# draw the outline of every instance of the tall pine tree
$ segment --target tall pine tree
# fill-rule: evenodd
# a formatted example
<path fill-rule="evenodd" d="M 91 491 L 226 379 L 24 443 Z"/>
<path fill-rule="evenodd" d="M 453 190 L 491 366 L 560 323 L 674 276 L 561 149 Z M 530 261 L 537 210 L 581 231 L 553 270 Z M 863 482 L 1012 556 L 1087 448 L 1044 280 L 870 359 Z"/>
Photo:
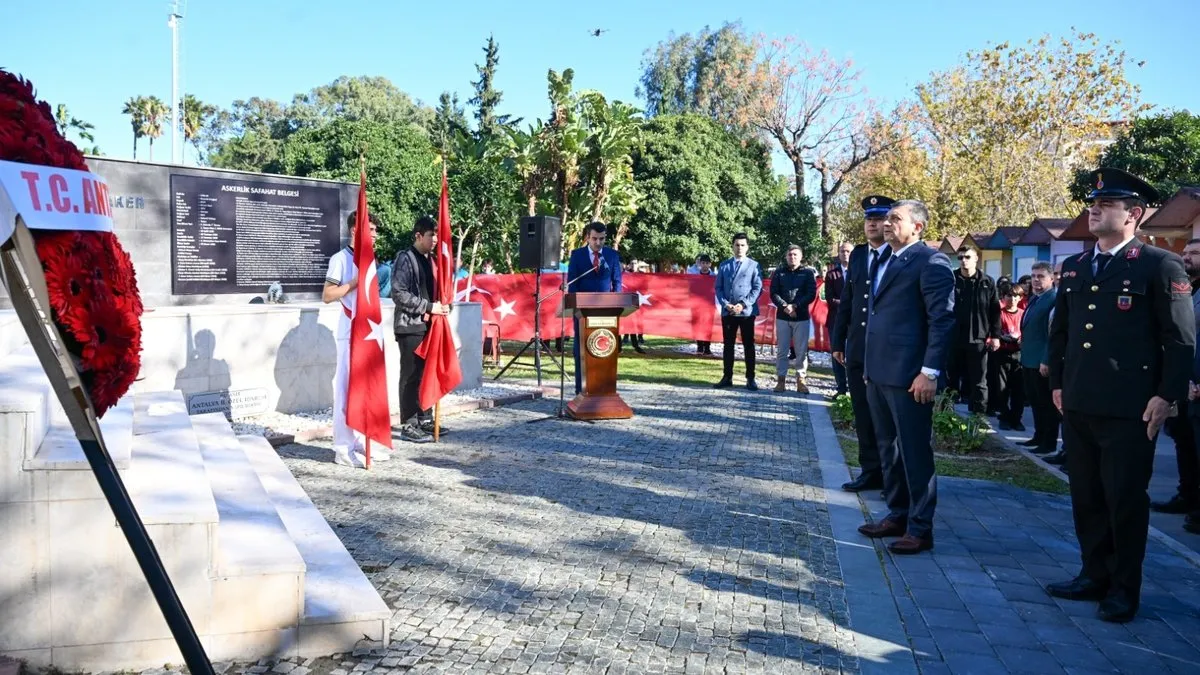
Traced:
<path fill-rule="evenodd" d="M 485 54 L 485 65 L 475 65 L 480 79 L 472 83 L 476 94 L 468 103 L 476 107 L 476 115 L 479 135 L 485 139 L 495 136 L 501 126 L 507 123 L 507 116 L 496 116 L 496 110 L 502 97 L 502 92 L 494 88 L 494 80 L 496 68 L 498 61 L 498 46 L 493 36 L 489 36 L 487 43 L 483 50 Z"/>

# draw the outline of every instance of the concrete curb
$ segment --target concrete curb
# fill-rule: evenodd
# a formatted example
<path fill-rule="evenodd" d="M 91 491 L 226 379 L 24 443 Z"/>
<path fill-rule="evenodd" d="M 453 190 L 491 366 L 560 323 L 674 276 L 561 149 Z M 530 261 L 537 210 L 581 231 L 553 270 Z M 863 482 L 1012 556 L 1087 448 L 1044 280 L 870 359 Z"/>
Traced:
<path fill-rule="evenodd" d="M 850 625 L 858 652 L 860 671 L 863 675 L 913 673 L 919 672 L 881 556 L 882 551 L 858 533 L 856 528 L 864 522 L 866 511 L 858 495 L 841 490 L 841 485 L 852 479 L 829 415 L 829 402 L 801 396 L 811 421 L 832 532 L 836 545 L 850 619 Z"/>
<path fill-rule="evenodd" d="M 442 415 L 451 415 L 509 405 L 520 402 L 531 400 L 541 399 L 544 395 L 544 391 L 536 391 L 524 394 L 518 394 L 492 399 L 482 399 L 444 406 L 442 410 Z M 293 434 L 281 434 L 265 437 L 272 446 L 276 448 L 293 443 L 305 443 L 320 439 L 332 437 L 332 426 L 328 425 L 306 430 Z M 400 423 L 397 416 L 393 415 L 392 419 L 393 425 Z"/>

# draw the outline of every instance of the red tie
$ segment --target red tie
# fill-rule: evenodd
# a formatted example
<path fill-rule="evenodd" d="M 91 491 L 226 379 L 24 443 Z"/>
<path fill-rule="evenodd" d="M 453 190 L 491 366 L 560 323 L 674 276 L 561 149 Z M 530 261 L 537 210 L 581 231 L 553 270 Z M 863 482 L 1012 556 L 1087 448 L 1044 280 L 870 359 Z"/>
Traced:
<path fill-rule="evenodd" d="M 593 255 L 594 255 L 594 269 L 597 270 L 600 268 L 601 256 L 600 252 L 596 251 Z"/>

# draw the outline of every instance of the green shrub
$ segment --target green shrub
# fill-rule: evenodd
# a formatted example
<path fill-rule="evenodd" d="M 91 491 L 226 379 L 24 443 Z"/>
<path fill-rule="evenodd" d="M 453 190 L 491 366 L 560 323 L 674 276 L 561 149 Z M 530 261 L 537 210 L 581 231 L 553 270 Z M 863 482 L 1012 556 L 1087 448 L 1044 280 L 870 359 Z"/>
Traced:
<path fill-rule="evenodd" d="M 840 394 L 835 398 L 831 404 L 830 411 L 831 419 L 836 427 L 844 429 L 849 429 L 854 427 L 854 413 L 851 398 L 848 394 Z"/>
<path fill-rule="evenodd" d="M 985 437 L 984 429 L 988 428 L 986 421 L 976 413 L 965 418 L 954 410 L 954 404 L 958 396 L 954 390 L 946 389 L 935 398 L 932 420 L 935 450 L 959 454 L 974 452 L 982 447 Z"/>

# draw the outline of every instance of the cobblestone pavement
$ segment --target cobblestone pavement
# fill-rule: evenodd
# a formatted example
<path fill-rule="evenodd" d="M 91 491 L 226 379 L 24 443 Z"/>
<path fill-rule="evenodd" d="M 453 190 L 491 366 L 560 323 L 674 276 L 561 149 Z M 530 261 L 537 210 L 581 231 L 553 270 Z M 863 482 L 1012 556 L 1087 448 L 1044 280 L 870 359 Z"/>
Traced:
<path fill-rule="evenodd" d="M 1134 622 L 1123 625 L 1105 623 L 1095 617 L 1096 603 L 1059 601 L 1045 594 L 1044 584 L 1071 578 L 1079 571 L 1079 552 L 1073 528 L 1069 497 L 1039 493 L 993 482 L 951 478 L 939 480 L 934 552 L 917 556 L 893 556 L 876 544 L 920 673 L 1135 673 L 1200 672 L 1200 568 L 1154 539 L 1148 545 L 1140 614 Z M 832 429 L 826 417 L 815 422 L 821 458 L 841 449 L 830 449 Z M 876 492 L 862 495 L 863 502 L 877 520 L 888 511 Z M 835 536 L 852 536 L 835 529 Z"/>
<path fill-rule="evenodd" d="M 554 413 L 557 401 L 536 401 L 449 418 L 450 432 L 439 445 L 399 445 L 392 461 L 357 474 L 332 464 L 327 445 L 285 445 L 280 454 L 395 612 L 391 647 L 357 658 L 321 659 L 302 667 L 314 672 L 401 668 L 525 672 L 858 672 L 859 667 L 807 409 L 796 397 L 742 391 L 643 386 L 621 390 L 638 415 L 630 421 L 589 424 L 553 420 L 525 423 Z"/>

